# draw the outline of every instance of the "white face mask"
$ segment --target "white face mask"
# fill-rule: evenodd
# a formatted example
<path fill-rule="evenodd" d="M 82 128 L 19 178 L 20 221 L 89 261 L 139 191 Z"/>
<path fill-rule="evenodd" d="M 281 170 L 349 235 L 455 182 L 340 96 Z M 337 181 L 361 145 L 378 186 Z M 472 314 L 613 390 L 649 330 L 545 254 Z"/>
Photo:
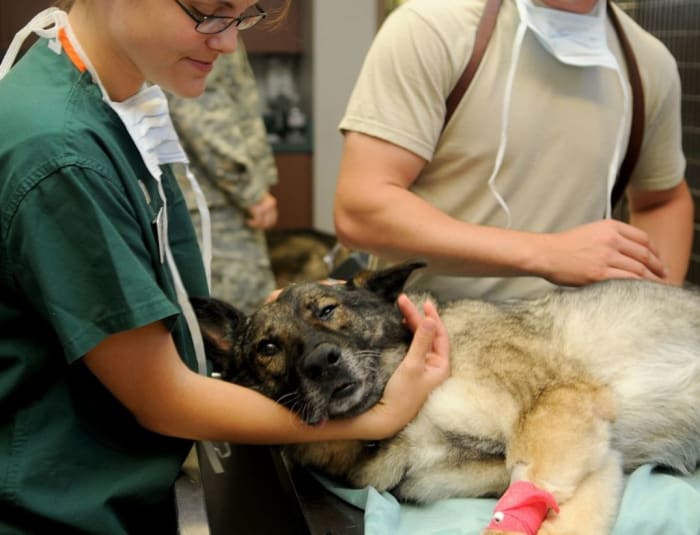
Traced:
<path fill-rule="evenodd" d="M 187 163 L 187 159 L 171 120 L 168 107 L 167 98 L 158 85 L 142 86 L 138 93 L 121 102 L 108 101 L 111 108 L 118 114 L 142 155 L 152 174 L 156 175 L 160 172 L 151 166 L 178 162 Z"/>
<path fill-rule="evenodd" d="M 187 177 L 191 187 L 193 188 L 202 225 L 202 252 L 208 281 L 210 281 L 211 245 L 211 228 L 208 207 L 202 191 L 196 179 L 189 169 L 189 161 L 180 142 L 171 119 L 166 95 L 158 85 L 144 85 L 138 93 L 121 102 L 111 101 L 103 88 L 103 98 L 121 119 L 140 153 L 151 174 L 158 183 L 160 196 L 165 206 L 165 195 L 162 190 L 160 165 L 175 163 L 184 163 Z M 167 216 L 164 211 L 158 218 L 159 242 L 161 249 L 161 262 L 164 259 L 167 242 Z M 79 48 L 74 43 L 74 48 Z M 97 79 L 96 74 L 92 75 Z"/>
<path fill-rule="evenodd" d="M 611 196 L 621 161 L 624 139 L 625 122 L 631 111 L 631 96 L 626 79 L 615 56 L 608 47 L 606 33 L 606 17 L 605 0 L 599 0 L 596 13 L 588 15 L 583 15 L 536 6 L 529 0 L 515 0 L 520 15 L 521 21 L 515 36 L 503 103 L 500 142 L 493 171 L 488 181 L 489 188 L 506 215 L 507 219 L 506 226 L 511 227 L 512 217 L 508 205 L 496 188 L 496 178 L 501 167 L 507 145 L 507 137 L 509 114 L 515 74 L 525 34 L 528 29 L 532 31 L 542 46 L 562 63 L 578 67 L 601 67 L 613 69 L 617 74 L 623 100 L 623 112 L 619 125 L 615 149 L 608 168 L 607 185 L 607 204 L 605 208 L 605 217 L 610 218 L 612 214 Z"/>
<path fill-rule="evenodd" d="M 617 61 L 607 45 L 606 28 L 606 12 L 604 2 L 600 1 L 592 14 L 580 14 L 533 5 L 532 0 L 516 0 L 521 20 L 532 30 L 541 44 L 554 56 L 563 63 L 576 66 L 599 66 L 617 69 Z"/>

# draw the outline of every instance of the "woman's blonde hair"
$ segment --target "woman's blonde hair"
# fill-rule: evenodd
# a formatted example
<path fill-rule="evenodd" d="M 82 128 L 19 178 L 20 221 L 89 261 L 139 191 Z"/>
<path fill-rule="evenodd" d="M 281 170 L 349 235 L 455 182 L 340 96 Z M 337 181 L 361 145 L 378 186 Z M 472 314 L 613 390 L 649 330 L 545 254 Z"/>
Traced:
<path fill-rule="evenodd" d="M 289 10 L 292 0 L 284 0 L 281 6 L 271 9 L 267 10 L 268 15 L 265 20 L 261 23 L 261 27 L 264 28 L 273 29 L 283 22 Z"/>

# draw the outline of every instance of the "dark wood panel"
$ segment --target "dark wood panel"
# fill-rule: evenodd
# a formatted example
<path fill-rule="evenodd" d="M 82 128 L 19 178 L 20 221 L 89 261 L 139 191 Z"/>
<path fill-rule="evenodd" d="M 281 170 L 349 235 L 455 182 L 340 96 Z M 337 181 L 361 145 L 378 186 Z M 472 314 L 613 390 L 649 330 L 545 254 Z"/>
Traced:
<path fill-rule="evenodd" d="M 305 36 L 307 32 L 306 25 L 309 20 L 310 0 L 292 0 L 286 17 L 273 25 L 263 23 L 250 30 L 246 31 L 241 34 L 244 42 L 249 53 L 277 53 L 281 54 L 294 53 L 302 53 L 305 47 Z M 276 12 L 280 10 L 284 0 L 271 0 L 262 6 L 270 12 L 270 19 L 274 18 Z"/>
<path fill-rule="evenodd" d="M 23 27 L 34 15 L 53 4 L 52 0 L 32 0 L 10 1 L 1 0 L 0 3 L 0 53 L 4 54 L 12 39 L 19 29 Z M 28 42 L 24 48 L 28 46 Z"/>
<path fill-rule="evenodd" d="M 290 229 L 311 228 L 313 223 L 312 218 L 313 191 L 312 186 L 312 155 L 308 153 L 276 153 L 275 158 L 279 175 L 279 182 L 271 190 L 272 194 L 278 199 L 279 220 L 275 228 L 282 229 Z"/>

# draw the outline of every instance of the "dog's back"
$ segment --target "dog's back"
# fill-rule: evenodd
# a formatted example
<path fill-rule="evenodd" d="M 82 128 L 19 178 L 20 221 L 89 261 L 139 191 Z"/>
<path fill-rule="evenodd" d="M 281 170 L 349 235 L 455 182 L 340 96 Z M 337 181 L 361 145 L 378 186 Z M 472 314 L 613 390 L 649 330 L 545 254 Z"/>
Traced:
<path fill-rule="evenodd" d="M 472 301 L 455 302 L 440 311 L 452 338 L 453 374 L 495 374 L 535 393 L 546 383 L 585 379 L 611 387 L 616 399 L 616 418 L 613 427 L 613 445 L 623 453 L 625 468 L 630 469 L 646 462 L 655 462 L 685 473 L 696 468 L 700 455 L 700 327 L 700 295 L 697 291 L 640 281 L 606 281 L 582 289 L 557 291 L 535 300 L 515 301 L 498 305 Z M 468 363 L 469 371 L 461 371 L 461 362 Z"/>
<path fill-rule="evenodd" d="M 697 291 L 640 281 L 611 281 L 591 286 L 569 297 L 569 319 L 561 325 L 562 335 L 572 350 L 581 355 L 592 375 L 612 388 L 617 400 L 617 416 L 613 426 L 613 445 L 622 452 L 626 468 L 631 469 L 643 463 L 654 462 L 684 473 L 696 469 L 700 455 L 700 295 Z"/>

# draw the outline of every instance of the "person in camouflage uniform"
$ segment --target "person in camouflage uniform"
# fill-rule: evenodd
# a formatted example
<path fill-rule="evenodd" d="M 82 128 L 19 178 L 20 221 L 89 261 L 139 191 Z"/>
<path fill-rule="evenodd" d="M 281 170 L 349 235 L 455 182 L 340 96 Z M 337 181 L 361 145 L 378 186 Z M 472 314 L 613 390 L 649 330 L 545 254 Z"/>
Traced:
<path fill-rule="evenodd" d="M 273 226 L 277 219 L 277 202 L 268 189 L 278 181 L 277 170 L 260 111 L 258 89 L 241 39 L 235 53 L 219 58 L 210 74 L 204 94 L 195 100 L 169 96 L 171 116 L 184 148 L 191 162 L 190 167 L 200 184 L 211 212 L 212 232 L 212 295 L 230 302 L 246 313 L 259 306 L 276 286 L 268 254 L 264 230 Z M 195 224 L 199 229 L 199 218 L 193 192 L 182 169 L 175 169 Z"/>

